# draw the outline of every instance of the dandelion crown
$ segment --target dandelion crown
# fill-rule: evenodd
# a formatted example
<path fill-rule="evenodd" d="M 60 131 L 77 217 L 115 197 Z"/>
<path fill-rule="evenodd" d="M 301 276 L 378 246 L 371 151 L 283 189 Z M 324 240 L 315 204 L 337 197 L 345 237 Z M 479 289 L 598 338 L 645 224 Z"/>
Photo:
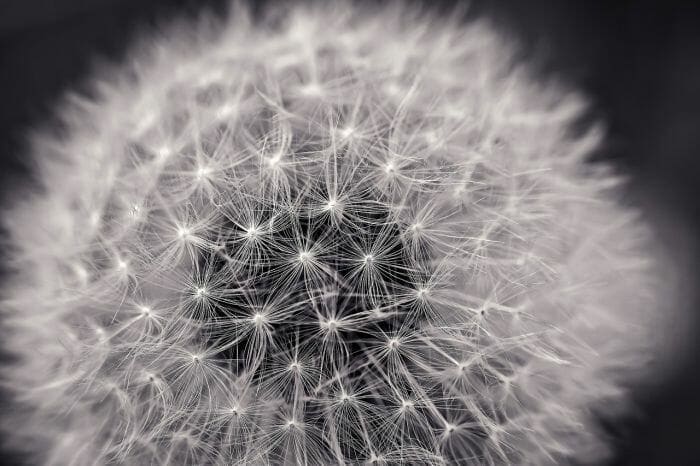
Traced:
<path fill-rule="evenodd" d="M 18 358 L 4 376 L 23 414 L 11 421 L 15 443 L 44 441 L 35 458 L 46 464 L 411 464 L 555 464 L 598 461 L 606 453 L 592 414 L 597 407 L 622 399 L 621 380 L 644 363 L 643 324 L 655 305 L 649 294 L 643 229 L 633 213 L 616 203 L 617 182 L 606 166 L 585 161 L 601 140 L 597 126 L 584 133 L 569 130 L 586 106 L 582 98 L 555 85 L 538 83 L 514 57 L 512 46 L 482 20 L 467 22 L 394 4 L 366 13 L 346 2 L 329 7 L 290 6 L 283 21 L 253 21 L 240 6 L 216 33 L 176 31 L 139 50 L 118 74 L 96 81 L 92 96 L 75 98 L 62 109 L 63 133 L 35 138 L 41 188 L 6 216 L 17 271 L 4 286 L 5 344 Z"/>

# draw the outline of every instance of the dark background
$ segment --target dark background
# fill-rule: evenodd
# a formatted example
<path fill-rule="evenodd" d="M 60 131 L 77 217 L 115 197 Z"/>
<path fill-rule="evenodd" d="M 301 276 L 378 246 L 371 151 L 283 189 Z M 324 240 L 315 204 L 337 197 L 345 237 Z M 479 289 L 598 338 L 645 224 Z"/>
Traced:
<path fill-rule="evenodd" d="M 512 31 L 543 74 L 557 76 L 584 90 L 594 101 L 594 114 L 608 123 L 608 145 L 599 157 L 613 161 L 621 170 L 631 174 L 631 191 L 643 194 L 630 197 L 650 208 L 669 223 L 660 230 L 660 241 L 672 250 L 674 259 L 693 266 L 698 258 L 695 239 L 699 238 L 700 154 L 700 10 L 689 2 L 671 1 L 486 1 L 474 0 L 471 14 L 487 14 Z M 47 121 L 52 106 L 66 89 L 79 87 L 97 57 L 118 61 L 133 34 L 159 24 L 172 15 L 196 15 L 203 5 L 223 11 L 227 2 L 215 0 L 0 0 L 0 195 L 5 195 L 28 177 L 21 163 L 27 129 Z M 689 356 L 678 361 L 668 380 L 655 390 L 636 394 L 639 414 L 608 426 L 619 452 L 615 465 L 700 465 L 700 347 L 691 342 Z M 695 276 L 689 277 L 680 292 L 690 309 L 696 308 Z M 22 464 L 19 457 L 0 450 L 0 464 Z"/>

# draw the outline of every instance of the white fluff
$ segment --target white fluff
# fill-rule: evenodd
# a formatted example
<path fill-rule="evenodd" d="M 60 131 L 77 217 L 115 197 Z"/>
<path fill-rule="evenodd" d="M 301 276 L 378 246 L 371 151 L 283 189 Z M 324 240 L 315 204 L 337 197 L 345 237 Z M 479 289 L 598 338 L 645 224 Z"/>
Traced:
<path fill-rule="evenodd" d="M 648 357 L 647 322 L 655 310 L 645 233 L 634 212 L 616 204 L 618 181 L 606 166 L 585 162 L 602 138 L 597 127 L 580 135 L 569 128 L 585 109 L 585 100 L 551 83 L 538 83 L 514 57 L 514 48 L 483 20 L 467 22 L 396 5 L 369 10 L 342 3 L 330 7 L 294 6 L 263 21 L 252 21 L 241 6 L 212 34 L 204 24 L 140 44 L 119 71 L 96 80 L 92 96 L 75 98 L 61 110 L 65 127 L 61 133 L 34 138 L 39 184 L 4 217 L 11 236 L 13 274 L 4 283 L 5 349 L 19 357 L 5 369 L 5 382 L 15 394 L 17 415 L 6 422 L 15 447 L 25 446 L 44 464 L 557 464 L 599 461 L 607 453 L 593 414 L 621 404 L 623 382 L 635 380 Z"/>

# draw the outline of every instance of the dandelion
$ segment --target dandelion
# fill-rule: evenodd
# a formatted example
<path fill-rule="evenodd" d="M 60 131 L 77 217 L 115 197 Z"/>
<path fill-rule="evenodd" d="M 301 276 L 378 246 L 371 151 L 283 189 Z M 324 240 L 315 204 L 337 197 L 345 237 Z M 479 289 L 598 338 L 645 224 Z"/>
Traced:
<path fill-rule="evenodd" d="M 538 84 L 515 59 L 514 46 L 493 31 L 489 22 L 392 5 L 373 10 L 342 2 L 329 6 L 293 6 L 281 17 L 252 18 L 239 6 L 215 35 L 201 31 L 201 41 L 177 30 L 135 53 L 122 73 L 98 83 L 93 94 L 64 109 L 66 132 L 36 137 L 43 190 L 28 196 L 6 216 L 14 270 L 3 286 L 4 348 L 18 357 L 4 369 L 4 383 L 14 394 L 18 409 L 5 426 L 15 445 L 31 445 L 36 462 L 48 464 L 555 464 L 599 461 L 607 452 L 593 412 L 622 399 L 626 382 L 643 367 L 650 349 L 647 323 L 658 307 L 651 285 L 646 230 L 635 214 L 617 203 L 618 181 L 608 167 L 585 160 L 599 142 L 599 132 L 577 133 L 572 129 L 585 104 L 581 97 L 549 84 Z"/>

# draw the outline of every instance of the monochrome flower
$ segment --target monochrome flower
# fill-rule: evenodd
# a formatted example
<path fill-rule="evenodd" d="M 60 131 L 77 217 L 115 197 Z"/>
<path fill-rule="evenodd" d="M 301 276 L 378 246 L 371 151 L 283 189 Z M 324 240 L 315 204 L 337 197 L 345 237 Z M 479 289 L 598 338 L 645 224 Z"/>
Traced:
<path fill-rule="evenodd" d="M 595 411 L 623 400 L 623 385 L 639 372 L 648 357 L 647 322 L 655 308 L 646 231 L 633 210 L 618 204 L 619 180 L 607 165 L 586 160 L 601 143 L 601 128 L 576 125 L 587 105 L 584 98 L 552 82 L 539 82 L 512 45 L 487 22 L 393 5 L 372 9 L 339 2 L 331 6 L 292 6 L 255 20 L 240 6 L 211 34 L 209 22 L 139 44 L 119 71 L 96 78 L 91 94 L 71 99 L 61 110 L 63 130 L 36 136 L 33 147 L 39 185 L 6 215 L 14 270 L 4 285 L 4 347 L 18 357 L 6 368 L 5 383 L 14 394 L 18 415 L 10 420 L 9 435 L 47 464 L 555 464 L 596 461 L 606 454 Z"/>

